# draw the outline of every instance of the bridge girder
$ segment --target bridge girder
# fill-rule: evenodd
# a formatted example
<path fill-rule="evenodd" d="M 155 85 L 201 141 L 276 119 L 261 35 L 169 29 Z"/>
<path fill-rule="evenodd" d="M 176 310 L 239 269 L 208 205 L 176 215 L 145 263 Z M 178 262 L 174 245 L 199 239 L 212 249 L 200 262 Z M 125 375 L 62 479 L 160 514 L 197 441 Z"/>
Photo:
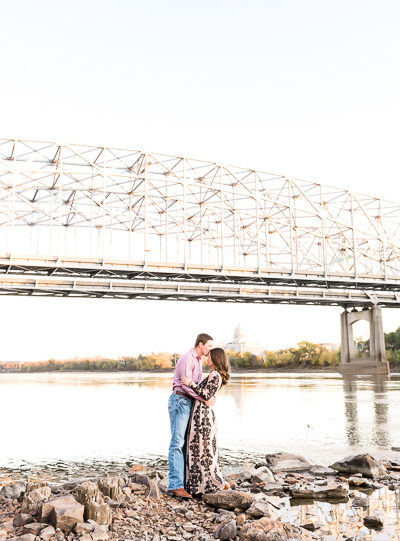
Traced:
<path fill-rule="evenodd" d="M 385 295 L 395 297 L 400 288 L 400 204 L 301 179 L 289 179 L 281 175 L 194 159 L 130 150 L 78 145 L 64 145 L 48 142 L 1 139 L 0 144 L 0 260 L 1 292 L 7 290 L 6 277 L 52 276 L 62 283 L 62 279 L 88 277 L 92 279 L 138 281 L 226 285 L 254 285 L 258 287 L 313 288 L 317 293 L 315 302 L 325 304 L 320 295 L 335 290 L 341 291 L 342 299 L 339 304 L 347 305 L 346 293 L 357 292 L 360 303 L 391 302 Z"/>

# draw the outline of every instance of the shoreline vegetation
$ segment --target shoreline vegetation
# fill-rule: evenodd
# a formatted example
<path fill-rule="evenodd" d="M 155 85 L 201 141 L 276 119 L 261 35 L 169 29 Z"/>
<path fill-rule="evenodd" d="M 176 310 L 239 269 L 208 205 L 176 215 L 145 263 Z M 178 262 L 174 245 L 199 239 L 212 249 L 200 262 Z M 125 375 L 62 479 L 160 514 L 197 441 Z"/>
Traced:
<path fill-rule="evenodd" d="M 0 362 L 0 372 L 14 372 L 21 373 L 44 372 L 141 372 L 145 371 L 164 372 L 171 372 L 182 353 L 152 353 L 144 355 L 120 357 L 116 359 L 99 356 L 61 360 L 52 359 L 36 362 Z M 281 371 L 309 371 L 314 370 L 335 371 L 340 362 L 340 349 L 331 351 L 322 345 L 303 341 L 295 347 L 273 351 L 266 350 L 264 355 L 257 355 L 247 352 L 241 354 L 231 351 L 227 351 L 233 372 L 242 371 L 268 372 Z M 400 326 L 395 332 L 385 333 L 385 342 L 388 361 L 394 366 L 400 367 Z M 358 357 L 365 357 L 369 355 L 369 340 L 356 339 L 355 344 Z"/>

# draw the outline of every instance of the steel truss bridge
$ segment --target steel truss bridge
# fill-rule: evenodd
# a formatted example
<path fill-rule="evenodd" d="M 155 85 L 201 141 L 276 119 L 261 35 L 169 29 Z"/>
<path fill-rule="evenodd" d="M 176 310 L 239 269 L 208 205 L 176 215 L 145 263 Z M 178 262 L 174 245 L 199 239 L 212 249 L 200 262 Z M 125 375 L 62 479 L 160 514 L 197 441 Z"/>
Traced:
<path fill-rule="evenodd" d="M 400 204 L 317 183 L 250 169 L 194 159 L 132 150 L 0 138 L 0 294 L 9 295 L 124 298 L 333 305 L 347 307 L 400 307 Z"/>

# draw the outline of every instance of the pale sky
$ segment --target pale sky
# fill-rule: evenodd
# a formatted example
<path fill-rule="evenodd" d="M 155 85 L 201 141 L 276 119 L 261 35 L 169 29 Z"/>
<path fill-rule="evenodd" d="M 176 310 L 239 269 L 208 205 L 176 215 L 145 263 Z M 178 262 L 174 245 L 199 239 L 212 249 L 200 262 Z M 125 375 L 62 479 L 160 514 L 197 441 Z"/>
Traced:
<path fill-rule="evenodd" d="M 399 34 L 400 4 L 394 1 L 249 0 L 179 1 L 70 0 L 66 2 L 17 0 L 2 7 L 0 45 L 2 53 L 1 86 L 2 107 L 0 136 L 116 146 L 184 155 L 270 171 L 293 177 L 308 179 L 400 201 L 400 163 L 398 159 L 400 114 Z M 229 340 L 237 323 L 241 320 L 250 339 L 263 342 L 271 349 L 290 346 L 303 339 L 319 342 L 339 342 L 339 308 L 315 307 L 234 305 L 164 302 L 0 297 L 3 336 L 0 360 L 31 360 L 100 354 L 117 356 L 150 351 L 183 351 L 191 346 L 197 332 L 207 331 L 220 340 Z M 400 326 L 400 310 L 388 309 L 383 312 L 385 332 Z"/>

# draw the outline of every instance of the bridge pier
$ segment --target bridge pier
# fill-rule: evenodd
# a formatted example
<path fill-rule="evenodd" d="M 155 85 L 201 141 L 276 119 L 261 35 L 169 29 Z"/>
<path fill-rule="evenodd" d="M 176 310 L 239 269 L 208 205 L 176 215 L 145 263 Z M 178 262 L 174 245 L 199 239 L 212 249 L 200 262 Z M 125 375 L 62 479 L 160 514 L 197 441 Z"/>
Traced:
<path fill-rule="evenodd" d="M 348 312 L 346 309 L 341 315 L 341 362 L 339 366 L 339 371 L 346 374 L 390 374 L 389 365 L 386 359 L 386 356 L 381 307 L 374 307 L 357 311 Z M 370 330 L 370 356 L 367 358 L 358 358 L 355 351 L 352 325 L 356 322 L 361 320 L 365 320 L 369 322 Z"/>

